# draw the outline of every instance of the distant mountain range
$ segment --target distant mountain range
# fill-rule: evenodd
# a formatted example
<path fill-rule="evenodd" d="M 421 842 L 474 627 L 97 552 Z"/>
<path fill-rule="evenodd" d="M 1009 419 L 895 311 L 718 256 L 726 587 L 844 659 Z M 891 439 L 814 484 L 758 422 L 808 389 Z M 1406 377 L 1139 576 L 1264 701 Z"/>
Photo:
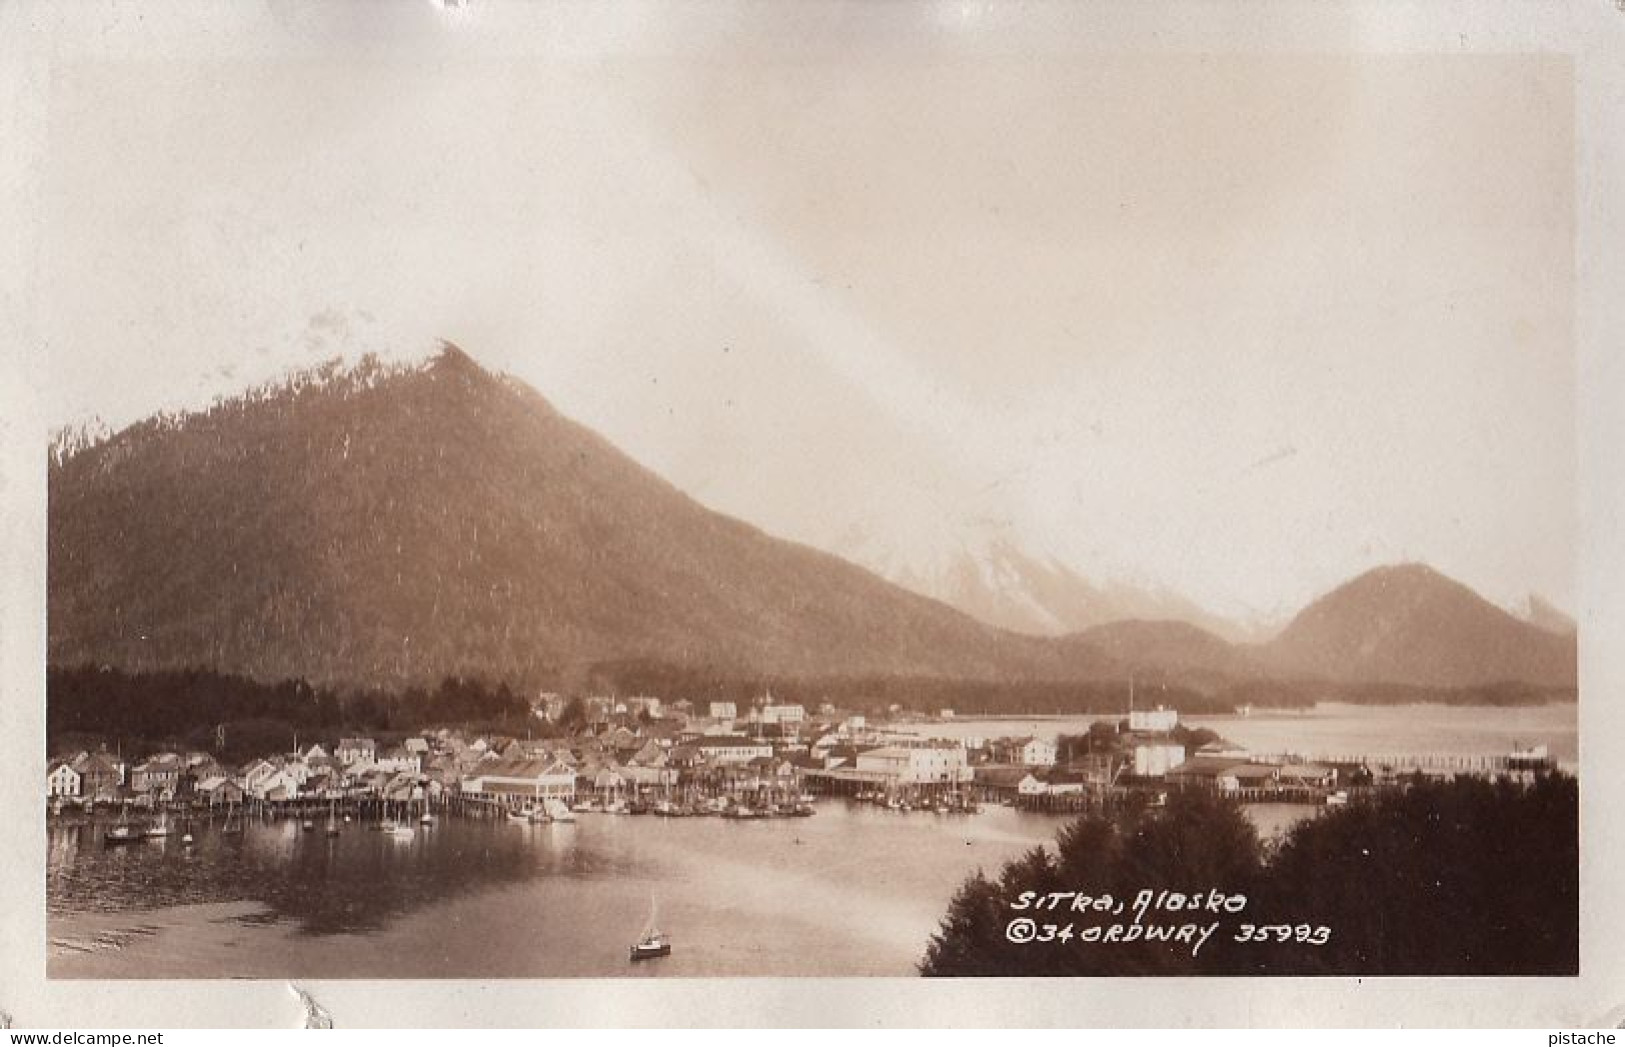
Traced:
<path fill-rule="evenodd" d="M 989 682 L 1111 680 L 1141 671 L 1209 688 L 1225 681 L 1286 678 L 1451 687 L 1499 681 L 1569 687 L 1574 681 L 1574 638 L 1521 621 L 1425 567 L 1374 570 L 1313 603 L 1267 645 L 1236 644 L 1186 621 L 1093 621 L 1108 614 L 1140 619 L 1181 617 L 1180 603 L 1135 603 L 1008 547 L 966 572 L 966 593 L 987 567 L 1016 573 L 1048 617 L 1045 637 L 999 628 L 829 554 L 779 539 L 705 508 L 557 411 L 525 384 L 486 371 L 453 346 L 423 365 L 328 367 L 190 414 L 163 417 L 57 449 L 50 468 L 48 657 L 54 665 L 103 664 L 134 670 L 202 666 L 252 677 L 362 686 L 430 682 L 455 672 L 532 686 L 566 685 L 599 663 L 635 660 L 783 677 L 911 676 Z"/>
<path fill-rule="evenodd" d="M 909 590 L 936 599 L 992 625 L 1033 635 L 1060 636 L 1123 620 L 1173 620 L 1189 622 L 1232 642 L 1260 639 L 1257 623 L 1238 623 L 1208 611 L 1181 595 L 1164 589 L 1116 581 L 1104 583 L 1090 581 L 1053 557 L 1027 551 L 1020 539 L 995 523 L 976 521 L 956 526 L 939 526 L 929 539 L 900 545 L 887 543 L 867 530 L 851 527 L 830 545 L 830 550 Z"/>

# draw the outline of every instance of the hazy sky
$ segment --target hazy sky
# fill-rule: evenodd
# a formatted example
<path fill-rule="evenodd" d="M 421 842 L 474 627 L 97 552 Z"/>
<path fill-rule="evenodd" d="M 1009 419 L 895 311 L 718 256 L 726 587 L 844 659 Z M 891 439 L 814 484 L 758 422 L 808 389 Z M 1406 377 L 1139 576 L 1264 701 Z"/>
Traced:
<path fill-rule="evenodd" d="M 501 7 L 475 2 L 447 13 L 432 5 L 269 5 L 235 26 L 165 37 L 168 61 L 114 52 L 59 64 L 52 84 L 38 268 L 53 417 L 63 422 L 97 413 L 115 426 L 341 352 L 418 353 L 441 336 L 532 383 L 553 402 L 701 500 L 788 537 L 829 545 L 854 528 L 928 548 L 991 520 L 1090 575 L 1160 581 L 1220 611 L 1289 609 L 1375 563 L 1423 559 L 1507 604 L 1533 589 L 1573 608 L 1576 498 L 1572 321 L 1574 217 L 1571 68 L 1561 57 L 1112 54 L 1076 18 L 1015 24 L 978 4 L 674 6 Z"/>

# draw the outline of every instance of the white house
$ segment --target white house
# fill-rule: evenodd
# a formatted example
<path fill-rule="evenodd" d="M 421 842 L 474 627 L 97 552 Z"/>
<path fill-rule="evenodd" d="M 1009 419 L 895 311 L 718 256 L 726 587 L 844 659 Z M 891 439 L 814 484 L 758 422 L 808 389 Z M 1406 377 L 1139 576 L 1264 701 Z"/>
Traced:
<path fill-rule="evenodd" d="M 355 737 L 341 739 L 335 753 L 340 765 L 348 767 L 356 763 L 371 763 L 375 758 L 378 744 L 372 739 Z"/>
<path fill-rule="evenodd" d="M 1166 742 L 1149 741 L 1136 744 L 1133 751 L 1133 775 L 1140 777 L 1162 777 L 1185 761 L 1186 753 L 1184 745 Z"/>
<path fill-rule="evenodd" d="M 47 788 L 49 797 L 76 797 L 81 796 L 82 776 L 69 761 L 55 761 L 48 770 L 47 779 Z"/>
<path fill-rule="evenodd" d="M 736 703 L 730 702 L 713 701 L 709 703 L 709 717 L 718 720 L 732 720 L 738 717 Z"/>
<path fill-rule="evenodd" d="M 1167 709 L 1159 705 L 1154 709 L 1134 709 L 1129 712 L 1129 728 L 1131 732 L 1162 733 L 1172 732 L 1178 723 L 1178 710 Z"/>
<path fill-rule="evenodd" d="M 406 773 L 417 774 L 421 769 L 421 756 L 411 752 L 401 745 L 387 749 L 375 757 L 375 764 L 378 769 L 390 774 Z"/>
<path fill-rule="evenodd" d="M 1034 737 L 1020 741 L 1015 748 L 1015 762 L 1025 766 L 1051 766 L 1056 762 L 1057 750 L 1055 742 L 1045 739 Z"/>
<path fill-rule="evenodd" d="M 806 712 L 804 706 L 797 704 L 770 704 L 765 705 L 760 709 L 757 717 L 761 723 L 780 725 L 801 723 L 806 719 Z"/>

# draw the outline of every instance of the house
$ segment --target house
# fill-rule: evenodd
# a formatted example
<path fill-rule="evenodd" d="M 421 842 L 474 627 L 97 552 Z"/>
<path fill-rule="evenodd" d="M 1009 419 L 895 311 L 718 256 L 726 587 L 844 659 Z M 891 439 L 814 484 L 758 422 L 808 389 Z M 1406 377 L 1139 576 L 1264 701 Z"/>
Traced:
<path fill-rule="evenodd" d="M 277 767 L 273 765 L 270 772 L 257 775 L 245 790 L 247 794 L 262 800 L 276 801 L 297 799 L 301 795 L 302 779 L 291 773 L 287 767 Z"/>
<path fill-rule="evenodd" d="M 1228 793 L 1243 788 L 1250 789 L 1271 788 L 1276 785 L 1281 768 L 1277 765 L 1222 758 L 1196 756 L 1185 761 L 1168 772 L 1166 778 L 1172 784 L 1202 787 Z"/>
<path fill-rule="evenodd" d="M 409 753 L 422 757 L 426 756 L 431 750 L 429 742 L 420 736 L 406 739 L 401 745 Z"/>
<path fill-rule="evenodd" d="M 554 798 L 568 801 L 574 798 L 576 790 L 576 775 L 574 770 L 555 761 L 531 760 L 510 761 L 500 760 L 482 762 L 475 772 L 464 776 L 461 781 L 461 791 L 466 795 L 487 797 L 509 803 Z"/>
<path fill-rule="evenodd" d="M 735 702 L 722 702 L 714 701 L 709 703 L 709 718 L 716 720 L 733 720 L 737 718 L 737 708 Z"/>
<path fill-rule="evenodd" d="M 765 725 L 783 726 L 802 723 L 806 718 L 805 708 L 799 704 L 775 704 L 769 695 L 768 702 L 757 711 L 753 718 Z"/>
<path fill-rule="evenodd" d="M 83 777 L 70 760 L 56 760 L 50 764 L 47 774 L 47 795 L 53 798 L 62 797 L 75 798 L 80 797 Z"/>
<path fill-rule="evenodd" d="M 696 741 L 693 746 L 702 756 L 720 764 L 744 764 L 755 758 L 773 756 L 772 746 L 767 742 L 742 736 L 728 736 L 706 737 Z"/>
<path fill-rule="evenodd" d="M 1178 723 L 1178 710 L 1167 709 L 1160 705 L 1153 709 L 1132 709 L 1129 714 L 1129 731 L 1140 733 L 1161 733 L 1165 734 L 1174 730 Z"/>
<path fill-rule="evenodd" d="M 1000 739 L 993 744 L 995 762 L 1032 767 L 1045 767 L 1053 765 L 1057 758 L 1057 750 L 1054 741 L 1033 737 L 1024 737 L 1013 739 Z"/>
<path fill-rule="evenodd" d="M 1146 740 L 1135 742 L 1133 749 L 1133 774 L 1138 777 L 1163 777 L 1171 770 L 1184 762 L 1186 758 L 1185 745 L 1166 741 Z"/>
<path fill-rule="evenodd" d="M 183 768 L 180 758 L 174 754 L 166 753 L 154 756 L 136 765 L 131 773 L 131 790 L 137 793 L 153 795 L 161 799 L 168 799 L 174 796 L 179 777 Z"/>
<path fill-rule="evenodd" d="M 302 759 L 308 763 L 318 759 L 328 758 L 330 754 L 318 743 L 310 746 L 302 752 L 297 754 Z"/>
<path fill-rule="evenodd" d="M 215 775 L 201 779 L 197 782 L 194 793 L 199 801 L 211 807 L 241 804 L 245 793 L 237 783 L 222 775 Z"/>
<path fill-rule="evenodd" d="M 1287 763 L 1279 767 L 1278 779 L 1282 786 L 1324 789 L 1336 789 L 1338 780 L 1338 770 L 1333 767 L 1311 763 Z"/>
<path fill-rule="evenodd" d="M 1016 789 L 1018 794 L 1025 797 L 1029 797 L 1045 795 L 1048 791 L 1047 781 L 1030 771 L 1025 773 L 1018 783 Z"/>
<path fill-rule="evenodd" d="M 335 753 L 341 765 L 348 767 L 357 763 L 372 763 L 376 756 L 377 744 L 373 739 L 361 737 L 341 738 Z"/>
<path fill-rule="evenodd" d="M 417 774 L 421 768 L 421 757 L 408 751 L 404 746 L 392 746 L 375 757 L 375 764 L 381 770 L 390 774 L 404 773 Z"/>
<path fill-rule="evenodd" d="M 120 788 L 124 783 L 125 769 L 123 764 L 104 751 L 75 758 L 73 768 L 80 776 L 80 797 L 93 801 L 107 801 L 117 799 Z"/>
<path fill-rule="evenodd" d="M 641 696 L 624 699 L 625 711 L 635 717 L 660 718 L 662 709 L 662 701 L 659 697 Z"/>

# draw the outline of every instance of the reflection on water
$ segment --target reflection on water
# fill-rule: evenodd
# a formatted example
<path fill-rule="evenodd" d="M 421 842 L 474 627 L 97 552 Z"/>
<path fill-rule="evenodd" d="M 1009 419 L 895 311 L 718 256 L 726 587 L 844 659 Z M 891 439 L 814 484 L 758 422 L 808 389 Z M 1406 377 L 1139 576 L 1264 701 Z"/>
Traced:
<path fill-rule="evenodd" d="M 222 836 L 217 825 L 194 825 L 195 846 L 182 846 L 178 837 L 108 848 L 98 826 L 52 826 L 48 870 L 50 973 L 58 977 L 456 977 L 794 975 L 909 975 L 958 884 L 979 866 L 993 872 L 1004 861 L 1052 838 L 1059 819 L 994 806 L 975 816 L 893 812 L 835 801 L 823 803 L 813 818 L 752 821 L 585 815 L 575 824 L 530 825 L 450 817 L 404 841 L 352 824 L 337 838 L 300 830 L 297 821 L 251 823 L 242 836 Z M 629 965 L 626 952 L 654 908 L 677 944 L 671 958 Z"/>
<path fill-rule="evenodd" d="M 396 838 L 354 823 L 338 837 L 302 830 L 296 820 L 249 822 L 242 834 L 222 835 L 217 821 L 193 823 L 194 845 L 182 845 L 179 836 L 109 847 L 102 842 L 103 823 L 51 828 L 47 888 L 49 914 L 160 908 L 190 903 L 250 901 L 262 904 L 277 919 L 291 919 L 307 934 L 346 933 L 376 929 L 395 917 L 430 904 L 451 890 L 466 894 L 537 876 L 584 877 L 626 875 L 633 870 L 625 857 L 567 846 L 538 846 L 523 833 L 469 832 L 466 825 L 420 831 L 413 838 Z M 566 826 L 536 826 L 537 835 L 569 830 Z"/>

